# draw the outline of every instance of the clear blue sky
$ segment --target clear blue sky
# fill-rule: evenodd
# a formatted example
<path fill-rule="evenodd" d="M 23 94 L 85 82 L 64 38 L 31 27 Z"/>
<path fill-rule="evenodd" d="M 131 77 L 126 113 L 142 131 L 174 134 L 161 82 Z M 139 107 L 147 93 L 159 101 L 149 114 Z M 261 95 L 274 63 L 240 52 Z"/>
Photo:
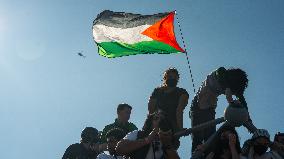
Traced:
<path fill-rule="evenodd" d="M 161 55 L 140 55 L 113 59 L 109 59 L 99 56 L 92 38 L 92 23 L 97 14 L 106 9 L 144 14 L 151 14 L 168 11 L 177 10 L 190 58 L 195 84 L 199 86 L 208 73 L 220 66 L 231 67 L 239 67 L 248 72 L 249 86 L 245 94 L 252 119 L 257 127 L 268 129 L 272 136 L 278 131 L 283 131 L 284 113 L 283 95 L 284 61 L 284 0 L 240 0 L 236 1 L 220 0 L 181 0 L 177 1 L 147 0 L 140 1 L 126 0 L 103 0 L 42 1 L 34 0 L 21 1 L 9 0 L 0 0 L 0 142 L 1 158 L 10 159 L 24 158 L 37 159 L 52 159 L 61 158 L 67 146 L 80 140 L 80 132 L 86 126 L 92 126 L 101 130 L 105 125 L 114 121 L 117 104 L 124 102 L 128 103 L 134 107 L 131 119 L 140 129 L 147 113 L 147 102 L 152 90 L 161 83 L 162 73 L 167 67 L 174 66 L 179 70 L 181 75 L 179 86 L 187 89 L 190 95 L 190 102 L 193 96 L 193 91 L 186 59 L 183 54 Z M 190 137 L 183 137 L 179 151 L 182 158 L 189 158 L 191 143 Z M 218 117 L 222 116 L 225 106 L 224 97 L 220 97 L 217 113 Z M 188 117 L 189 104 L 184 113 L 184 127 L 190 127 L 190 121 Z M 244 128 L 238 128 L 242 142 L 250 136 Z M 83 51 L 87 58 L 81 58 L 75 54 L 79 51 Z M 179 42 L 181 37 L 177 34 Z"/>

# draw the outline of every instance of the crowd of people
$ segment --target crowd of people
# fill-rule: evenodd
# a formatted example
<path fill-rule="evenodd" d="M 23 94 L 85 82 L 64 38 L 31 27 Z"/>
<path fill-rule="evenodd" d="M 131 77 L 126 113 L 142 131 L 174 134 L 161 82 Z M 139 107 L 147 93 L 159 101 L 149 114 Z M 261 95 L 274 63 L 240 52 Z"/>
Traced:
<path fill-rule="evenodd" d="M 173 68 L 169 68 L 164 73 L 162 85 L 154 89 L 149 99 L 147 117 L 141 130 L 137 126 L 129 121 L 132 108 L 129 104 L 124 103 L 117 105 L 117 117 L 114 122 L 108 125 L 100 132 L 95 128 L 91 127 L 86 127 L 81 134 L 81 142 L 69 146 L 61 159 L 179 159 L 180 157 L 177 151 L 180 146 L 179 138 L 175 134 L 184 130 L 183 121 L 183 116 L 184 110 L 188 103 L 189 95 L 185 89 L 177 87 L 179 76 L 177 69 Z M 206 128 L 196 131 L 191 134 L 192 140 L 192 158 L 217 159 L 284 159 L 284 133 L 279 133 L 275 134 L 274 140 L 270 141 L 270 135 L 266 129 L 256 129 L 252 133 L 252 137 L 241 146 L 237 132 L 234 125 L 224 124 L 216 132 L 216 125 L 210 126 Z M 225 69 L 224 67 L 220 67 L 209 74 L 203 82 L 198 91 L 193 98 L 190 109 L 190 115 L 192 127 L 214 120 L 216 111 L 218 96 L 225 95 L 229 105 L 238 103 L 248 110 L 247 104 L 244 96 L 244 92 L 248 85 L 248 81 L 246 72 L 238 68 Z M 254 126 L 252 121 L 248 114 L 248 120 L 244 126 L 249 127 Z M 207 143 L 214 135 L 214 141 L 208 147 Z M 201 151 L 201 155 L 195 155 Z"/>

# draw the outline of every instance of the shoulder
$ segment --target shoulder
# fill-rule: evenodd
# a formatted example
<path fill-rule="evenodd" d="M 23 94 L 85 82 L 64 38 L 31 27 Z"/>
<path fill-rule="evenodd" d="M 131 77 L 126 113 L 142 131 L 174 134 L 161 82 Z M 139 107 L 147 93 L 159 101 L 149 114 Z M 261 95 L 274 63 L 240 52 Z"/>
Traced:
<path fill-rule="evenodd" d="M 81 147 L 82 146 L 78 143 L 74 144 L 73 144 L 69 146 L 68 147 L 65 151 L 63 157 L 63 159 L 69 158 L 74 156 L 75 155 L 80 151 Z"/>
<path fill-rule="evenodd" d="M 189 96 L 188 91 L 187 93 L 186 89 L 178 87 L 177 88 L 180 93 L 180 94 L 184 94 L 188 96 Z"/>
<path fill-rule="evenodd" d="M 153 90 L 153 94 L 154 92 L 158 93 L 156 92 L 162 92 L 164 89 L 164 87 L 157 87 Z"/>
<path fill-rule="evenodd" d="M 115 127 L 115 123 L 111 123 L 111 124 L 106 125 L 103 130 L 103 131 L 107 131 Z"/>
<path fill-rule="evenodd" d="M 71 145 L 66 149 L 68 150 L 77 149 L 81 147 L 82 146 L 78 143 L 76 143 Z"/>
<path fill-rule="evenodd" d="M 137 139 L 138 134 L 138 130 L 134 130 L 134 131 L 128 133 L 123 139 L 129 140 L 133 141 Z"/>
<path fill-rule="evenodd" d="M 134 130 L 138 130 L 137 126 L 131 122 L 128 123 L 129 128 L 133 131 Z"/>
<path fill-rule="evenodd" d="M 150 98 L 158 98 L 158 96 L 162 93 L 163 89 L 163 87 L 158 87 L 154 89 L 152 93 Z"/>

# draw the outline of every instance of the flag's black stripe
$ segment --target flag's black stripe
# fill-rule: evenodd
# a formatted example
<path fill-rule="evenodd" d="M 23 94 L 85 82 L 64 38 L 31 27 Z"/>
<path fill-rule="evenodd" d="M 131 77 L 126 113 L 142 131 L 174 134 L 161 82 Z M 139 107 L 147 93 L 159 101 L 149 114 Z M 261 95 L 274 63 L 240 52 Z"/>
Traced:
<path fill-rule="evenodd" d="M 100 24 L 112 27 L 121 28 L 130 28 L 148 24 L 149 25 L 151 25 L 155 23 L 169 14 L 170 13 L 160 13 L 152 15 L 146 15 L 136 14 L 121 12 L 115 12 L 107 10 L 101 12 L 94 21 L 92 25 L 96 25 Z"/>

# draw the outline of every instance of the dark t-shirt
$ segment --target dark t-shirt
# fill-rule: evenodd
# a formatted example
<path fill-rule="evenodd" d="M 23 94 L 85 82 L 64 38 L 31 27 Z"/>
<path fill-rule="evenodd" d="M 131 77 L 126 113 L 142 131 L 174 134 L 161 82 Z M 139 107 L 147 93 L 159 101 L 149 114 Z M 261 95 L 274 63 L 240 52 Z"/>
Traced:
<path fill-rule="evenodd" d="M 84 144 L 75 143 L 77 144 L 73 144 L 68 147 L 65 152 L 62 158 L 63 159 L 96 159 L 96 158 L 98 154 L 92 151 L 86 149 L 83 145 Z"/>
<path fill-rule="evenodd" d="M 179 100 L 182 94 L 188 95 L 187 91 L 185 89 L 177 87 L 173 90 L 169 92 L 165 91 L 165 88 L 161 87 L 157 87 L 159 88 L 155 88 L 150 98 L 151 99 L 156 99 L 157 101 L 157 107 L 154 109 L 158 110 L 158 109 L 163 111 L 164 112 L 171 123 L 175 130 L 177 130 L 177 126 L 176 113 L 177 107 L 179 103 Z"/>
<path fill-rule="evenodd" d="M 202 110 L 209 109 L 215 109 L 217 106 L 218 96 L 225 93 L 225 89 L 229 86 L 227 86 L 226 73 L 226 69 L 222 67 L 221 67 L 216 70 L 210 73 L 203 82 L 195 96 L 194 99 L 193 103 L 191 107 L 191 110 L 202 109 Z"/>
<path fill-rule="evenodd" d="M 114 123 L 110 124 L 105 126 L 103 130 L 100 138 L 101 142 L 102 143 L 106 143 L 106 136 L 107 132 L 111 130 L 111 129 L 118 128 L 122 129 L 124 132 L 126 134 L 135 130 L 139 130 L 138 129 L 135 124 L 134 124 L 130 122 L 125 123 L 127 124 L 123 124 L 118 121 L 118 119 L 116 119 Z"/>

